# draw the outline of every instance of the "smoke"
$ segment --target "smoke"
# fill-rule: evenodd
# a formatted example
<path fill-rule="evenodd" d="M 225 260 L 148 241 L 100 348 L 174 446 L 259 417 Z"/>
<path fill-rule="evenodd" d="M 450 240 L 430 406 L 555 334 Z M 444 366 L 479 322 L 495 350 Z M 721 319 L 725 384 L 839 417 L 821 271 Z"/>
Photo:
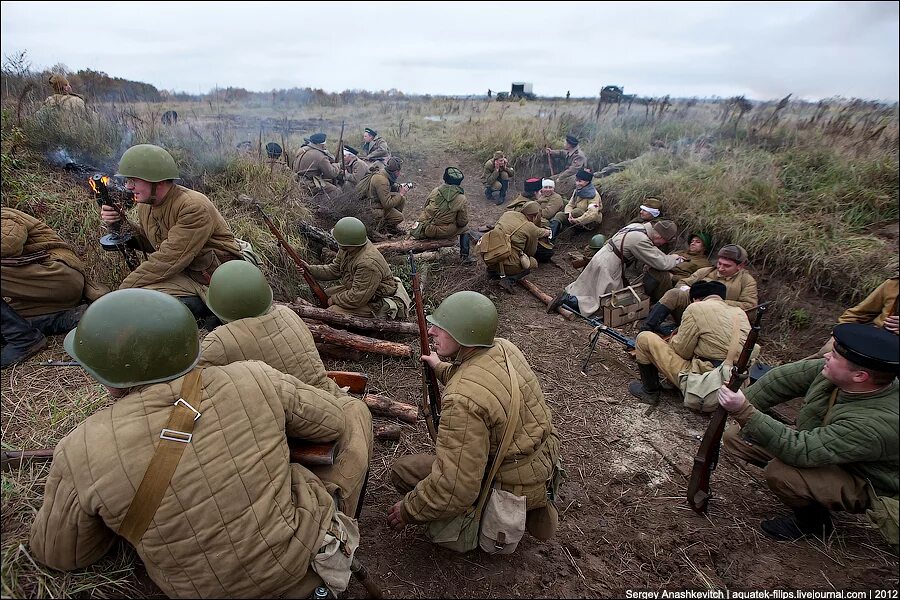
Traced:
<path fill-rule="evenodd" d="M 77 162 L 73 156 L 65 149 L 59 146 L 57 149 L 48 153 L 47 158 L 48 162 L 57 167 L 63 167 L 67 164 Z"/>

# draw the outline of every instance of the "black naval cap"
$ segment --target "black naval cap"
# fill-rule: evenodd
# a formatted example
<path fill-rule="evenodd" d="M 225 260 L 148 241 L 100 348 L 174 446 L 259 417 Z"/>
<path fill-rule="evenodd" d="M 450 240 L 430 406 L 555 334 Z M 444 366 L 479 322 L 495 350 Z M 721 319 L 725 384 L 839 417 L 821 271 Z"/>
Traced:
<path fill-rule="evenodd" d="M 309 137 L 310 142 L 314 144 L 323 144 L 326 140 L 326 134 L 322 133 L 315 133 Z"/>
<path fill-rule="evenodd" d="M 719 281 L 702 280 L 694 283 L 690 288 L 689 293 L 690 300 L 705 298 L 709 296 L 716 295 L 720 297 L 724 300 L 726 298 L 727 290 L 726 285 Z"/>
<path fill-rule="evenodd" d="M 880 327 L 858 323 L 844 323 L 834 327 L 832 334 L 835 340 L 834 349 L 837 353 L 860 367 L 886 373 L 900 374 L 900 337 Z"/>
<path fill-rule="evenodd" d="M 565 136 L 565 138 L 568 143 L 573 146 L 577 146 L 579 144 L 579 140 L 576 136 L 569 134 Z"/>

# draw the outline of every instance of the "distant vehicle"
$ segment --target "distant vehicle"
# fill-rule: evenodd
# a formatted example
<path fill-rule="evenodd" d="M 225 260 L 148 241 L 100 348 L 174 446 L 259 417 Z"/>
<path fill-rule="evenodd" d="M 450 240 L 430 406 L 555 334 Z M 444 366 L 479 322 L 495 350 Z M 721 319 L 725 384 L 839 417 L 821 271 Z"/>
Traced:
<path fill-rule="evenodd" d="M 522 82 L 512 82 L 511 91 L 509 95 L 512 98 L 524 98 L 528 100 L 532 100 L 536 99 L 536 95 L 533 92 L 533 88 L 532 83 Z"/>
<path fill-rule="evenodd" d="M 600 102 L 611 103 L 616 103 L 620 102 L 624 99 L 624 90 L 622 86 L 607 85 L 600 90 Z"/>
<path fill-rule="evenodd" d="M 496 101 L 499 102 L 503 101 L 507 101 L 511 98 L 509 98 L 509 93 L 505 92 L 497 92 L 496 95 Z"/>

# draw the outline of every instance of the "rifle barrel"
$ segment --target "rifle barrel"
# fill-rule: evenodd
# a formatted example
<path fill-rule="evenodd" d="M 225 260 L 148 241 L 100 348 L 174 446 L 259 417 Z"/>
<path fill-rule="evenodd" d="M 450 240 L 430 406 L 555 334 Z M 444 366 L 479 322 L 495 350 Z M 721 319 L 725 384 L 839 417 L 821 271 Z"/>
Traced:
<path fill-rule="evenodd" d="M 423 362 L 423 395 L 422 406 L 428 432 L 433 441 L 436 441 L 440 418 L 440 394 L 436 374 L 429 364 Z M 409 257 L 412 279 L 413 295 L 420 338 L 420 351 L 422 355 L 430 354 L 430 350 L 420 281 L 413 254 L 410 250 Z"/>

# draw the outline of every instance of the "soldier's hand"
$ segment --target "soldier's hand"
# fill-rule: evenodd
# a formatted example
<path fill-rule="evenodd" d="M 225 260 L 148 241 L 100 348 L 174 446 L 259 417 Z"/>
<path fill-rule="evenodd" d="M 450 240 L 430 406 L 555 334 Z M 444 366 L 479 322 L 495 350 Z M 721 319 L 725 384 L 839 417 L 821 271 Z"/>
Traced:
<path fill-rule="evenodd" d="M 113 224 L 121 221 L 121 216 L 119 212 L 112 207 L 104 204 L 101 208 L 100 216 L 104 223 L 109 224 Z"/>
<path fill-rule="evenodd" d="M 406 525 L 401 509 L 402 501 L 398 501 L 390 507 L 387 517 L 390 526 L 397 531 L 402 531 Z"/>
<path fill-rule="evenodd" d="M 545 147 L 545 153 L 549 155 L 551 152 L 553 150 L 549 147 Z"/>
<path fill-rule="evenodd" d="M 441 361 L 439 355 L 435 352 L 431 350 L 430 354 L 420 356 L 420 361 L 427 363 L 434 370 Z"/>
<path fill-rule="evenodd" d="M 730 413 L 739 411 L 747 405 L 747 401 L 743 391 L 732 392 L 725 384 L 720 389 L 717 396 L 719 404 L 727 411 Z"/>
<path fill-rule="evenodd" d="M 328 297 L 327 302 L 327 306 L 331 306 L 334 305 L 334 301 L 332 297 Z"/>
<path fill-rule="evenodd" d="M 542 238 L 546 237 L 549 238 L 552 234 L 552 230 L 544 228 L 542 228 L 540 237 Z"/>
<path fill-rule="evenodd" d="M 888 316 L 883 324 L 883 328 L 895 334 L 900 334 L 900 316 L 896 315 Z"/>

